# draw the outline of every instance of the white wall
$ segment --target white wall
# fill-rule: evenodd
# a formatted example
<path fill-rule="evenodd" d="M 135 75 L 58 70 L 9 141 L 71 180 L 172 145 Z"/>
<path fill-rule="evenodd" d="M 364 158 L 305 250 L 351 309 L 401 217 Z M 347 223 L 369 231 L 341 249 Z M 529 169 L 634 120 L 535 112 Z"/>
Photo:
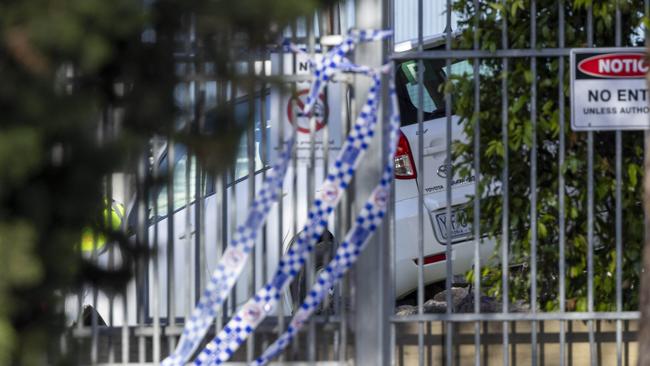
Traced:
<path fill-rule="evenodd" d="M 396 43 L 408 40 L 415 40 L 418 36 L 418 0 L 395 0 L 395 17 L 394 21 L 395 29 L 395 41 Z M 444 33 L 446 24 L 446 0 L 423 0 L 423 37 Z M 457 16 L 452 13 L 452 31 L 456 29 Z"/>

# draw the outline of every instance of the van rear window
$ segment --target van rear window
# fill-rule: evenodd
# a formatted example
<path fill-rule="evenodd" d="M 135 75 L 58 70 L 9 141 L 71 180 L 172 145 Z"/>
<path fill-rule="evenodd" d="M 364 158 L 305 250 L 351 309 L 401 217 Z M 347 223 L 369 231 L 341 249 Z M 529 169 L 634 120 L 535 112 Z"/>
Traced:
<path fill-rule="evenodd" d="M 418 64 L 418 60 L 409 60 L 400 63 L 396 71 L 396 85 L 402 124 L 403 125 L 409 125 L 417 123 L 417 113 L 419 108 L 422 109 L 425 121 L 441 117 L 445 115 L 445 103 L 443 90 L 443 86 L 447 78 L 446 72 L 445 60 L 423 60 L 423 79 L 422 102 L 419 101 Z M 460 60 L 453 63 L 451 67 L 451 71 L 452 75 L 457 75 L 472 74 L 472 69 L 471 64 L 466 60 Z"/>

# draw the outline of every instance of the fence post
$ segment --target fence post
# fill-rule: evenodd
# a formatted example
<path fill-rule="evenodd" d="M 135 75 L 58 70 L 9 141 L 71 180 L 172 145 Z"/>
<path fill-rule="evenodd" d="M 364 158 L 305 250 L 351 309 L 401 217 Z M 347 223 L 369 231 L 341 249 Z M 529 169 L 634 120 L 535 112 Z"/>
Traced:
<path fill-rule="evenodd" d="M 386 219 L 382 227 L 378 230 L 361 256 L 356 266 L 355 277 L 355 295 L 354 324 L 356 345 L 355 346 L 355 365 L 388 365 L 390 361 L 390 330 L 389 317 L 393 307 L 393 297 L 391 293 L 389 264 L 390 256 L 388 255 L 392 242 L 389 238 L 389 229 L 390 220 Z M 386 142 L 387 135 L 384 130 L 386 116 L 386 88 L 384 87 L 384 96 L 379 119 L 380 123 L 374 140 L 366 154 L 365 163 L 359 166 L 355 180 L 355 212 L 359 212 L 363 203 L 380 178 L 388 146 Z M 360 29 L 380 29 L 385 27 L 386 0 L 357 0 L 355 9 L 356 27 Z M 355 54 L 355 61 L 359 64 L 377 67 L 384 62 L 384 50 L 380 42 L 360 43 Z M 357 112 L 361 110 L 370 82 L 366 77 L 358 76 L 355 80 L 354 88 L 356 108 Z"/>
<path fill-rule="evenodd" d="M 647 270 L 650 268 L 650 148 L 650 131 L 644 131 L 644 193 L 643 202 L 645 219 L 644 220 L 645 225 L 644 229 L 645 237 L 642 260 L 642 267 L 646 270 L 641 272 L 640 279 L 641 284 L 639 309 L 641 314 L 638 337 L 639 357 L 638 366 L 650 366 L 650 352 L 645 351 L 650 343 L 650 326 L 649 322 L 650 316 L 650 271 Z M 645 15 L 649 16 L 650 7 L 649 1 L 645 0 Z M 646 48 L 650 51 L 650 44 L 647 38 L 648 33 L 646 30 Z M 646 76 L 647 85 L 650 86 L 650 72 Z"/>

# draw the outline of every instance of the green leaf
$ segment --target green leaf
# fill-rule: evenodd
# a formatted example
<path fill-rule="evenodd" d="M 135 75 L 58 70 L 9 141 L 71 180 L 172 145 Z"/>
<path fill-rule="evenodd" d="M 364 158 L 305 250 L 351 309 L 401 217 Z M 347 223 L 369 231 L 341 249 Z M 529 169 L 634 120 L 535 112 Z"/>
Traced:
<path fill-rule="evenodd" d="M 627 171 L 628 173 L 628 177 L 631 186 L 636 186 L 638 182 L 638 174 L 640 170 L 639 166 L 633 163 L 629 163 Z"/>
<path fill-rule="evenodd" d="M 540 239 L 543 239 L 547 237 L 548 233 L 548 231 L 546 227 L 542 222 L 538 222 L 538 234 Z"/>
<path fill-rule="evenodd" d="M 503 11 L 503 7 L 501 3 L 499 2 L 491 2 L 487 4 L 496 11 L 502 12 Z"/>
<path fill-rule="evenodd" d="M 488 146 L 485 153 L 487 157 L 495 157 L 493 156 L 503 157 L 504 155 L 504 149 L 501 141 L 499 140 L 493 140 L 488 143 Z"/>
<path fill-rule="evenodd" d="M 532 83 L 533 78 L 533 74 L 531 70 L 526 70 L 524 73 L 524 78 L 528 84 Z"/>

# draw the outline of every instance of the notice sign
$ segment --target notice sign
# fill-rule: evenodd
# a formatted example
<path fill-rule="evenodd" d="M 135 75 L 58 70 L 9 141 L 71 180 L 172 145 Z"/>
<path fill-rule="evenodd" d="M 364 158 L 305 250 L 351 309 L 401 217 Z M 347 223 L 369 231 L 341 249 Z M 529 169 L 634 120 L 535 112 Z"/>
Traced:
<path fill-rule="evenodd" d="M 287 140 L 295 128 L 296 132 L 296 157 L 299 163 L 310 163 L 312 150 L 317 164 L 323 164 L 327 150 L 327 158 L 331 161 L 335 159 L 342 145 L 343 137 L 342 109 L 345 104 L 345 84 L 331 81 L 319 96 L 309 116 L 304 113 L 304 109 L 310 86 L 310 79 L 307 78 L 292 85 L 287 83 L 285 90 L 281 90 L 276 84 L 271 87 L 270 100 L 270 114 L 273 128 L 270 129 L 271 141 L 278 141 L 279 123 L 283 124 L 284 135 Z M 280 62 L 280 54 L 274 53 L 271 57 L 271 67 L 273 75 L 310 75 L 308 55 L 300 54 L 294 55 L 290 53 L 285 53 L 283 62 Z M 312 137 L 310 133 L 312 118 L 314 123 L 314 133 Z M 271 156 L 273 160 L 277 150 L 273 147 Z M 314 57 L 318 58 L 323 57 L 317 53 Z M 283 70 L 279 69 L 282 63 Z"/>
<path fill-rule="evenodd" d="M 644 48 L 591 48 L 589 49 L 572 49 L 570 54 L 571 70 L 571 121 L 572 129 L 580 131 L 613 130 L 633 130 L 648 129 L 650 125 L 650 115 L 649 96 L 645 75 L 649 69 Z"/>

